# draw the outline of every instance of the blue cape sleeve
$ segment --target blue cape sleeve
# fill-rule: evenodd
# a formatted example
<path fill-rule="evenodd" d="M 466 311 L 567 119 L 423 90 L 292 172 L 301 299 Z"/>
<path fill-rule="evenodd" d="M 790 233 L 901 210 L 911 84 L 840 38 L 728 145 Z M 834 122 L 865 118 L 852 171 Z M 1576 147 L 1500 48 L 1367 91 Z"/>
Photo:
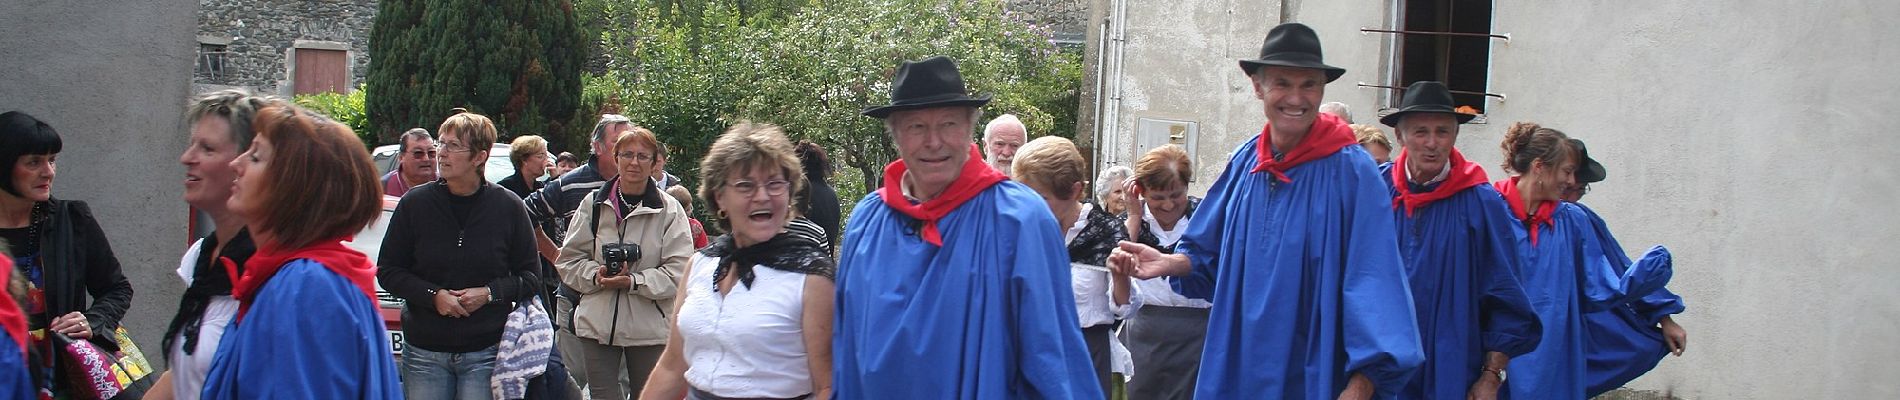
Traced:
<path fill-rule="evenodd" d="M 1017 369 L 1029 393 L 1013 393 L 1023 398 L 1060 399 L 1089 399 L 1104 398 L 1082 335 L 1073 294 L 1070 260 L 1060 230 L 1051 214 L 1048 218 L 1030 219 L 1012 243 L 1017 243 L 1010 282 L 1010 300 L 1015 306 L 1011 324 L 1015 327 L 1013 340 L 1022 346 L 1017 350 Z M 1038 207 L 1046 214 L 1047 207 Z"/>
<path fill-rule="evenodd" d="M 1346 373 L 1362 373 L 1375 384 L 1381 397 L 1396 396 L 1424 360 L 1423 351 L 1410 286 L 1396 242 L 1397 234 L 1388 187 L 1382 181 L 1380 171 L 1366 158 L 1352 163 L 1354 181 L 1339 183 L 1353 186 L 1344 199 L 1346 218 L 1350 231 L 1345 232 L 1343 290 L 1340 320 L 1347 359 Z M 1367 157 L 1360 149 L 1341 155 Z"/>
<path fill-rule="evenodd" d="M 1641 258 L 1624 270 L 1615 267 L 1588 219 L 1588 215 L 1574 205 L 1566 203 L 1560 209 L 1560 218 L 1568 218 L 1582 223 L 1567 224 L 1570 228 L 1568 234 L 1579 239 L 1574 242 L 1583 247 L 1576 253 L 1579 277 L 1583 297 L 1582 308 L 1585 312 L 1607 309 L 1635 301 L 1664 287 L 1673 275 L 1672 257 L 1668 249 L 1660 245 L 1653 247 Z"/>
<path fill-rule="evenodd" d="M 1660 288 L 1629 304 L 1635 312 L 1653 324 L 1658 322 L 1664 316 L 1682 313 L 1687 309 L 1681 297 L 1665 288 Z M 1582 203 L 1573 203 L 1588 216 L 1593 231 L 1604 251 L 1604 255 L 1620 273 L 1634 264 L 1623 252 L 1623 248 L 1608 228 L 1604 219 L 1592 209 Z"/>
<path fill-rule="evenodd" d="M 1482 350 L 1500 352 L 1512 358 L 1533 351 L 1541 341 L 1542 325 L 1516 273 L 1524 261 L 1516 245 L 1516 234 L 1511 225 L 1515 220 L 1508 206 L 1488 183 L 1479 187 L 1483 212 L 1481 229 L 1488 244 L 1479 264 L 1479 273 L 1483 275 L 1480 324 Z"/>

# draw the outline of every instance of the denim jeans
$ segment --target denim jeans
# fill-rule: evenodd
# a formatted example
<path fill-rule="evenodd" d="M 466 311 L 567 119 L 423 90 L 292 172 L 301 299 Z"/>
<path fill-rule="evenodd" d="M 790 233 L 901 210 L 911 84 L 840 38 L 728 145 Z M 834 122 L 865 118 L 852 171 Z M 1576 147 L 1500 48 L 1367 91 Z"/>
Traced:
<path fill-rule="evenodd" d="M 498 348 L 492 346 L 479 351 L 463 353 L 445 353 L 429 351 L 410 345 L 404 352 L 401 371 L 405 398 L 415 400 L 451 400 L 490 399 L 492 395 L 490 383 Z"/>

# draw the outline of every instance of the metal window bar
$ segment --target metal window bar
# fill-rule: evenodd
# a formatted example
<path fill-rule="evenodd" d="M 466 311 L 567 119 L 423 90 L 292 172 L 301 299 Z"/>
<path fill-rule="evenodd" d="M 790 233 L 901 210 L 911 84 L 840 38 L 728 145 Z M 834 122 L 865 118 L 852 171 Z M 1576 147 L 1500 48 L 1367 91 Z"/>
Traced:
<path fill-rule="evenodd" d="M 1453 90 L 1447 90 L 1451 93 L 1458 94 L 1481 95 L 1488 97 L 1494 97 L 1503 102 L 1506 98 L 1505 94 L 1498 93 L 1476 92 L 1471 91 Z M 1405 87 L 1390 86 L 1370 84 L 1362 82 L 1358 82 L 1356 86 L 1360 87 L 1377 88 L 1404 92 Z"/>
<path fill-rule="evenodd" d="M 220 82 L 223 78 L 229 52 L 224 50 L 201 50 L 199 53 L 197 70 L 195 75 L 213 82 Z"/>
<path fill-rule="evenodd" d="M 1509 43 L 1510 37 L 1510 33 L 1504 33 L 1500 34 L 1480 33 L 1454 32 L 1420 31 L 1396 30 L 1390 30 L 1367 28 L 1360 28 L 1361 33 L 1380 33 L 1406 35 L 1420 35 L 1439 36 L 1462 37 L 1479 37 L 1499 39 Z"/>

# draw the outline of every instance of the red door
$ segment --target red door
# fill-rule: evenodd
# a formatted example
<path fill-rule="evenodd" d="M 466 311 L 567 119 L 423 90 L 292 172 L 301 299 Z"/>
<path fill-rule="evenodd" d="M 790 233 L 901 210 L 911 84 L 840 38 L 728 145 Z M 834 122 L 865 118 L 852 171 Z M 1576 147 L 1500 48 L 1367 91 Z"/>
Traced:
<path fill-rule="evenodd" d="M 337 50 L 312 49 L 299 48 L 295 50 L 295 74 L 293 86 L 295 95 L 328 92 L 344 93 L 348 87 L 346 51 Z"/>

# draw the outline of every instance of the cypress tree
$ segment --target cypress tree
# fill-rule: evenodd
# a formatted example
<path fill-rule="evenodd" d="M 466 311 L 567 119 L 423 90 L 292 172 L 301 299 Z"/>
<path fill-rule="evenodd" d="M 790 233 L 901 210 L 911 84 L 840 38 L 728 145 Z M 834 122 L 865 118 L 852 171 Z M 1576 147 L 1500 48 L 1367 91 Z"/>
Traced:
<path fill-rule="evenodd" d="M 369 51 L 374 55 L 366 81 L 366 107 L 371 128 L 377 132 L 380 142 L 393 143 L 395 135 L 411 127 L 434 129 L 456 106 L 494 118 L 504 140 L 519 135 L 544 135 L 558 148 L 573 148 L 574 143 L 561 143 L 564 131 L 577 128 L 563 126 L 575 113 L 581 91 L 580 73 L 586 46 L 569 0 L 382 0 L 372 28 Z"/>

